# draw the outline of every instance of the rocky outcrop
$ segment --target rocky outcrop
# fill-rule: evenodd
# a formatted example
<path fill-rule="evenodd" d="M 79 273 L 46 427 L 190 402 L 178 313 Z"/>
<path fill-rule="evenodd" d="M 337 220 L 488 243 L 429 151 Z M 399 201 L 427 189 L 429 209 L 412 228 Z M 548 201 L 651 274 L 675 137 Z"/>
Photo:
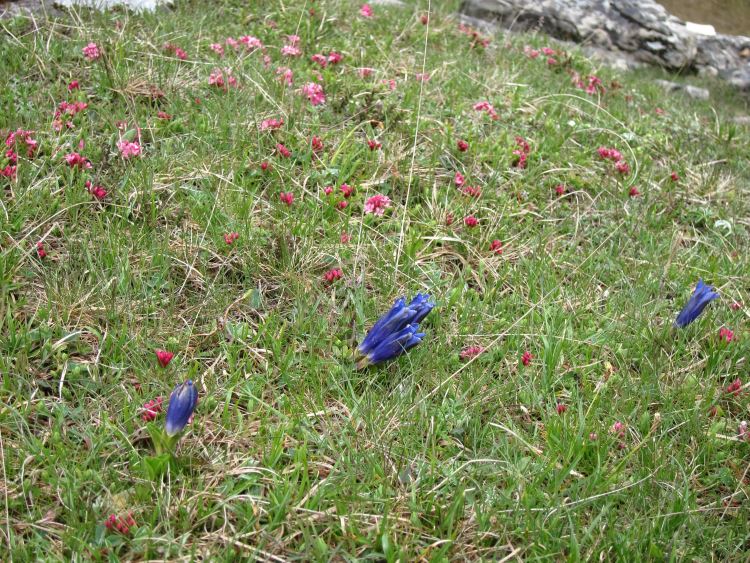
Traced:
<path fill-rule="evenodd" d="M 719 35 L 710 36 L 697 33 L 683 21 L 669 14 L 664 7 L 650 0 L 464 0 L 460 12 L 474 18 L 479 18 L 513 30 L 524 31 L 541 31 L 559 39 L 572 41 L 623 53 L 637 61 L 657 65 L 672 71 L 689 71 L 721 76 L 740 89 L 750 91 L 750 37 Z"/>

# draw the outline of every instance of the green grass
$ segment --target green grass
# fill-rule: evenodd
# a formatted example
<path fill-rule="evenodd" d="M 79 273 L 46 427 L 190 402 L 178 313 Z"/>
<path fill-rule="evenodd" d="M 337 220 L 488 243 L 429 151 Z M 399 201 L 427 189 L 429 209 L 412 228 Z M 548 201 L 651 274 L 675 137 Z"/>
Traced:
<path fill-rule="evenodd" d="M 750 543 L 750 444 L 735 439 L 739 422 L 750 417 L 747 391 L 735 397 L 723 391 L 736 377 L 747 382 L 747 311 L 730 304 L 750 301 L 748 246 L 750 130 L 731 123 L 733 113 L 748 111 L 748 102 L 719 87 L 718 105 L 662 94 L 650 73 L 619 74 L 541 36 L 495 36 L 488 49 L 474 48 L 451 16 L 456 3 L 444 3 L 424 27 L 418 20 L 427 3 L 401 10 L 376 6 L 373 20 L 358 17 L 359 4 L 334 0 L 299 3 L 185 1 L 151 15 L 74 11 L 55 21 L 38 18 L 2 22 L 0 130 L 32 129 L 40 147 L 33 159 L 20 155 L 17 180 L 0 178 L 0 336 L 2 471 L 0 514 L 3 560 L 354 560 L 745 560 Z M 395 298 L 420 291 L 432 294 L 438 305 L 425 322 L 426 341 L 392 363 L 356 372 L 351 350 Z M 142 416 L 143 404 L 191 377 L 199 388 L 200 402 L 167 473 L 157 478 L 145 469 L 154 451 Z M 694 324 L 677 332 L 670 326 L 700 276 L 722 294 Z M 220 61 L 208 44 L 247 34 L 261 38 L 272 61 L 266 70 L 261 54 L 231 51 Z M 117 152 L 118 120 L 141 129 L 143 156 L 125 162 Z M 51 127 L 59 101 L 87 101 L 72 129 Z M 599 145 L 619 148 L 633 171 L 623 176 L 595 153 Z M 607 93 L 591 97 L 571 82 L 571 72 L 602 77 Z M 555 67 L 523 55 L 526 44 L 566 50 Z M 314 108 L 298 90 L 320 73 L 328 101 Z M 225 92 L 207 84 L 214 67 L 230 67 L 240 85 Z M 322 188 L 346 182 L 357 190 L 342 211 Z M 363 214 L 364 201 L 379 192 L 394 201 L 383 217 Z M 137 524 L 125 535 L 105 529 L 105 518 L 131 512 Z M 285 60 L 279 52 L 287 34 L 299 34 L 303 56 Z M 452 183 L 456 170 L 483 191 L 477 200 L 461 194 Z M 75 149 L 92 161 L 89 172 L 70 169 L 62 157 Z M 513 167 L 516 135 L 531 146 L 526 169 Z M 321 71 L 309 56 L 336 50 L 344 61 Z M 87 62 L 80 49 L 92 40 L 102 48 L 101 59 Z M 285 88 L 276 77 L 277 65 L 293 69 L 295 86 Z M 83 188 L 87 178 L 109 191 L 101 203 Z M 156 347 L 177 353 L 166 370 L 156 365 Z M 274 117 L 286 122 L 278 132 L 259 132 L 260 121 Z M 471 108 L 484 99 L 495 105 L 497 121 Z M 470 362 L 458 357 L 468 344 L 487 349 Z M 167 41 L 189 52 L 185 62 L 161 49 Z M 340 266 L 344 278 L 326 285 L 323 273 Z M 736 332 L 728 345 L 717 337 L 722 325 Z M 312 155 L 311 136 L 321 136 L 325 151 Z M 293 151 L 288 160 L 275 154 L 277 141 Z M 279 201 L 281 190 L 295 194 L 290 208 Z M 481 221 L 473 230 L 462 223 L 469 213 Z M 502 255 L 489 251 L 493 239 L 504 241 Z M 375 75 L 361 79 L 358 67 L 374 67 Z M 622 438 L 610 431 L 618 420 L 626 426 Z M 535 357 L 527 368 L 519 360 L 526 349 Z M 369 151 L 366 140 L 382 141 L 382 151 Z M 471 144 L 464 154 L 455 149 L 459 137 Z M 75 78 L 82 88 L 69 94 L 66 84 Z M 240 235 L 230 247 L 223 239 L 230 231 Z M 43 241 L 47 257 L 36 256 L 36 242 Z M 381 79 L 398 81 L 392 93 Z"/>

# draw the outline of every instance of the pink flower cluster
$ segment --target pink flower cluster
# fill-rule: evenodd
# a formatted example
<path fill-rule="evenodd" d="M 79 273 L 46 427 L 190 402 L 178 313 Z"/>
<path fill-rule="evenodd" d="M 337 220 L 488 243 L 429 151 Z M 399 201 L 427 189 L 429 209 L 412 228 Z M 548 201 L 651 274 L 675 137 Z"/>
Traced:
<path fill-rule="evenodd" d="M 276 74 L 278 75 L 278 79 L 284 84 L 291 86 L 293 83 L 293 72 L 290 68 L 286 67 L 278 67 L 276 70 Z"/>
<path fill-rule="evenodd" d="M 65 155 L 64 158 L 69 167 L 75 168 L 79 168 L 91 169 L 92 166 L 88 159 L 84 157 L 77 152 L 73 152 Z"/>
<path fill-rule="evenodd" d="M 165 43 L 162 47 L 163 51 L 164 51 L 168 54 L 174 54 L 174 56 L 181 60 L 186 60 L 188 57 L 187 53 L 181 48 L 173 44 L 169 43 Z"/>
<path fill-rule="evenodd" d="M 338 64 L 344 58 L 341 54 L 337 52 L 331 51 L 328 55 L 320 54 L 322 53 L 315 54 L 311 56 L 311 60 L 316 63 L 322 68 L 326 68 L 329 64 L 332 65 Z"/>
<path fill-rule="evenodd" d="M 144 404 L 143 408 L 143 412 L 141 416 L 143 421 L 147 422 L 155 420 L 158 414 L 162 412 L 163 397 L 157 396 L 156 398 L 149 401 Z"/>
<path fill-rule="evenodd" d="M 533 360 L 533 356 L 528 350 L 523 352 L 521 359 L 523 366 L 529 366 L 532 360 Z"/>
<path fill-rule="evenodd" d="M 369 18 L 374 16 L 374 13 L 372 8 L 369 4 L 365 3 L 360 8 L 359 12 L 361 16 Z"/>
<path fill-rule="evenodd" d="M 387 196 L 380 194 L 376 194 L 371 197 L 365 202 L 364 209 L 365 214 L 373 214 L 378 216 L 382 216 L 387 208 L 391 207 L 391 200 Z"/>
<path fill-rule="evenodd" d="M 284 124 L 284 119 L 269 118 L 261 122 L 260 129 L 261 131 L 274 130 L 280 129 Z"/>
<path fill-rule="evenodd" d="M 514 162 L 514 166 L 518 168 L 522 169 L 526 168 L 527 158 L 530 153 L 530 147 L 527 141 L 519 136 L 515 136 L 515 142 L 518 148 L 512 152 L 517 157 Z"/>
<path fill-rule="evenodd" d="M 460 359 L 465 360 L 469 360 L 479 355 L 484 352 L 484 348 L 480 346 L 476 345 L 471 345 L 473 346 L 468 346 L 462 349 L 459 354 Z"/>
<path fill-rule="evenodd" d="M 721 327 L 719 331 L 719 338 L 724 341 L 728 343 L 732 341 L 734 338 L 734 332 L 728 328 L 724 327 Z"/>
<path fill-rule="evenodd" d="M 470 48 L 480 47 L 485 48 L 489 46 L 490 42 L 490 38 L 483 37 L 478 31 L 471 27 L 462 23 L 458 25 L 458 30 L 462 33 L 468 36 L 471 40 Z"/>
<path fill-rule="evenodd" d="M 302 93 L 306 96 L 313 106 L 317 106 L 321 104 L 325 103 L 326 99 L 323 89 L 322 85 L 318 84 L 314 82 L 306 83 L 302 88 Z"/>
<path fill-rule="evenodd" d="M 226 91 L 230 87 L 238 87 L 237 79 L 231 75 L 232 71 L 228 67 L 223 70 L 219 69 L 215 69 L 209 74 L 208 84 L 222 89 Z"/>
<path fill-rule="evenodd" d="M 137 525 L 131 513 L 125 517 L 121 517 L 111 514 L 105 521 L 105 527 L 109 530 L 114 530 L 124 535 L 127 535 L 132 527 Z"/>
<path fill-rule="evenodd" d="M 116 145 L 123 159 L 127 160 L 134 157 L 141 155 L 141 147 L 138 142 L 130 141 L 123 139 L 118 141 Z"/>
<path fill-rule="evenodd" d="M 288 206 L 292 205 L 294 200 L 294 196 L 293 192 L 281 192 L 279 196 L 280 201 Z"/>
<path fill-rule="evenodd" d="M 624 159 L 621 153 L 616 149 L 602 146 L 597 149 L 599 157 L 605 160 L 610 160 L 615 162 L 615 169 L 621 174 L 627 174 L 630 170 L 628 163 Z"/>
<path fill-rule="evenodd" d="M 573 73 L 573 82 L 576 87 L 580 89 L 584 89 L 588 95 L 603 94 L 607 92 L 601 79 L 594 75 L 589 75 L 585 82 L 577 73 Z"/>
<path fill-rule="evenodd" d="M 90 42 L 82 49 L 83 54 L 88 60 L 92 61 L 100 58 L 101 54 L 99 49 L 96 43 Z"/>
<path fill-rule="evenodd" d="M 75 127 L 71 120 L 74 116 L 88 108 L 88 104 L 84 102 L 78 102 L 78 101 L 70 103 L 66 101 L 61 101 L 55 112 L 52 126 L 55 131 L 61 131 L 63 124 L 63 116 L 65 116 L 65 123 L 66 128 L 71 129 Z"/>
<path fill-rule="evenodd" d="M 324 274 L 323 278 L 325 282 L 330 284 L 343 277 L 343 271 L 339 268 L 333 268 Z"/>
<path fill-rule="evenodd" d="M 224 235 L 224 239 L 226 244 L 231 246 L 239 237 L 239 234 L 236 232 L 231 232 Z"/>
<path fill-rule="evenodd" d="M 318 136 L 313 136 L 311 140 L 311 148 L 313 152 L 314 153 L 318 153 L 324 150 L 324 147 L 322 139 Z"/>
<path fill-rule="evenodd" d="M 495 239 L 491 242 L 490 247 L 490 251 L 498 255 L 502 254 L 503 252 L 503 243 L 499 239 Z"/>
<path fill-rule="evenodd" d="M 291 152 L 285 145 L 281 143 L 277 143 L 276 147 L 277 151 L 282 157 L 287 158 L 291 157 Z"/>
<path fill-rule="evenodd" d="M 282 47 L 281 52 L 282 56 L 296 57 L 301 55 L 301 50 L 299 47 L 300 37 L 296 35 L 288 35 L 287 38 L 287 43 Z"/>
<path fill-rule="evenodd" d="M 481 101 L 474 104 L 473 109 L 477 111 L 481 111 L 486 113 L 494 120 L 498 120 L 498 115 L 492 104 L 487 101 Z"/>
<path fill-rule="evenodd" d="M 742 384 L 741 379 L 737 378 L 726 387 L 726 393 L 736 396 L 739 396 L 742 390 Z"/>

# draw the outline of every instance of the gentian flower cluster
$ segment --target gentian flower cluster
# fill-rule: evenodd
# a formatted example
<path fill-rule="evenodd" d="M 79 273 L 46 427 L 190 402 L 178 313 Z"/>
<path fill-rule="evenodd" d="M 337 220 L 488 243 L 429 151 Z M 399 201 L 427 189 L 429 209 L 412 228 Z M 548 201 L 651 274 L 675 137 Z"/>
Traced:
<path fill-rule="evenodd" d="M 356 367 L 359 369 L 395 358 L 420 343 L 425 334 L 419 332 L 419 324 L 430 312 L 434 306 L 427 294 L 417 294 L 407 305 L 404 298 L 398 299 L 390 310 L 375 323 L 357 349 L 358 362 Z"/>

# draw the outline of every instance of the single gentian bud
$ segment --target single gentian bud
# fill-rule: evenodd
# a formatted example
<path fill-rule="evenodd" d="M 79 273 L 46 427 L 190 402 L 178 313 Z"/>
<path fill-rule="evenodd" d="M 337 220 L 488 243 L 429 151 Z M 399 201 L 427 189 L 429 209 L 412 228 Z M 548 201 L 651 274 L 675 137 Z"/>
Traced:
<path fill-rule="evenodd" d="M 682 309 L 674 323 L 674 326 L 681 328 L 686 326 L 693 322 L 702 312 L 711 301 L 719 297 L 719 295 L 712 286 L 707 285 L 700 279 L 692 295 L 687 303 Z"/>
<path fill-rule="evenodd" d="M 167 435 L 171 437 L 182 431 L 187 424 L 197 404 L 198 398 L 198 393 L 192 381 L 188 381 L 177 385 L 171 394 L 167 411 L 165 427 Z"/>

